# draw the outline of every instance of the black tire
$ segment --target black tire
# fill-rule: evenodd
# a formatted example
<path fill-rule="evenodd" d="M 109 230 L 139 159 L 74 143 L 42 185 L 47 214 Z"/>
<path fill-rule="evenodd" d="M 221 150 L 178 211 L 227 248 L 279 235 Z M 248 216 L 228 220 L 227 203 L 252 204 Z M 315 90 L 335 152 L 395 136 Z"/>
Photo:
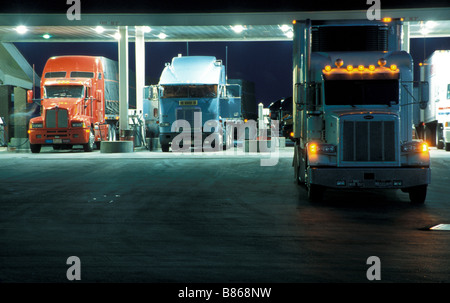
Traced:
<path fill-rule="evenodd" d="M 32 153 L 39 153 L 41 149 L 41 145 L 39 144 L 30 144 L 30 148 Z"/>
<path fill-rule="evenodd" d="M 443 138 L 443 128 L 442 124 L 438 124 L 436 128 L 436 146 L 438 149 L 442 149 L 446 146 L 445 145 Z"/>
<path fill-rule="evenodd" d="M 95 137 L 93 129 L 91 127 L 89 135 L 89 142 L 83 145 L 83 148 L 85 152 L 92 152 L 94 149 L 95 141 Z"/>
<path fill-rule="evenodd" d="M 428 123 L 425 127 L 425 141 L 427 141 L 430 146 L 435 147 L 436 145 L 436 126 L 430 124 L 429 126 Z"/>
<path fill-rule="evenodd" d="M 325 188 L 319 185 L 310 183 L 310 178 L 308 174 L 308 168 L 306 168 L 305 171 L 305 182 L 307 189 L 308 199 L 312 202 L 318 202 L 322 201 Z"/>
<path fill-rule="evenodd" d="M 323 197 L 323 194 L 325 189 L 321 186 L 314 184 L 310 184 L 307 186 L 308 192 L 308 199 L 313 202 L 318 202 L 322 201 Z"/>
<path fill-rule="evenodd" d="M 418 186 L 411 188 L 408 190 L 409 196 L 411 203 L 416 204 L 422 204 L 425 202 L 427 191 L 427 185 L 421 185 L 419 186 Z"/>
<path fill-rule="evenodd" d="M 169 152 L 169 144 L 164 144 L 162 145 L 161 146 L 162 152 Z"/>

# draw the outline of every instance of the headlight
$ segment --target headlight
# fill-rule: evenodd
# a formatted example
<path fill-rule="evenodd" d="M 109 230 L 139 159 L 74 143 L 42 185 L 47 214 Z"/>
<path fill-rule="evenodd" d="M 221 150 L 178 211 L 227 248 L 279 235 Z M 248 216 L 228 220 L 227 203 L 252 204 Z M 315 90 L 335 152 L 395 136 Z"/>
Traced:
<path fill-rule="evenodd" d="M 159 124 L 161 128 L 162 127 L 169 127 L 170 125 L 170 123 L 168 122 L 164 122 Z"/>
<path fill-rule="evenodd" d="M 83 127 L 84 129 L 85 125 L 84 122 L 72 122 L 72 127 Z"/>
<path fill-rule="evenodd" d="M 31 126 L 33 128 L 43 128 L 43 123 L 32 123 Z"/>
<path fill-rule="evenodd" d="M 331 144 L 315 143 L 314 142 L 308 144 L 308 148 L 309 152 L 314 154 L 317 153 L 328 154 L 332 154 L 336 153 L 336 146 Z"/>
<path fill-rule="evenodd" d="M 409 142 L 401 145 L 401 151 L 405 153 L 424 152 L 428 152 L 428 144 L 425 142 L 416 141 L 412 142 Z"/>

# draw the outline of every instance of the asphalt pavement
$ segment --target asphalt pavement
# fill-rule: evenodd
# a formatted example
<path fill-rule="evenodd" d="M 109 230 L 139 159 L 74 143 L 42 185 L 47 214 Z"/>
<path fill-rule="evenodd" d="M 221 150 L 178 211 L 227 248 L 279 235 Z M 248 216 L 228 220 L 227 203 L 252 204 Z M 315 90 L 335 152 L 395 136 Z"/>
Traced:
<path fill-rule="evenodd" d="M 432 149 L 432 182 L 424 205 L 410 204 L 407 194 L 397 191 L 343 192 L 327 191 L 321 203 L 308 202 L 305 188 L 296 184 L 293 178 L 292 146 L 280 150 L 273 165 L 260 165 L 268 158 L 267 154 L 250 154 L 233 152 L 176 154 L 138 150 L 133 153 L 119 154 L 85 153 L 81 151 L 55 151 L 45 148 L 40 154 L 16 153 L 0 150 L 0 282 L 67 282 L 71 264 L 67 259 L 74 255 L 80 262 L 80 279 L 84 282 L 175 282 L 183 283 L 214 282 L 296 283 L 301 282 L 369 282 L 368 275 L 371 271 L 371 257 L 377 257 L 378 275 L 382 282 L 450 282 L 450 231 L 428 229 L 439 224 L 450 224 L 449 187 L 450 152 Z"/>

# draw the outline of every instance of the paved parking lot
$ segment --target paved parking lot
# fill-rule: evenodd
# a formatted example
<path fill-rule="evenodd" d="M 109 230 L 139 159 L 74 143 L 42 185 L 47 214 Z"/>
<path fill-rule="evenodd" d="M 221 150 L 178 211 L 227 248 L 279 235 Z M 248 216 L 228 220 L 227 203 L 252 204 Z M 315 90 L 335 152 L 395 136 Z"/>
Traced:
<path fill-rule="evenodd" d="M 443 223 L 450 223 L 449 186 L 450 152 L 432 150 L 432 182 L 425 205 L 411 205 L 407 194 L 400 192 L 327 192 L 322 203 L 312 203 L 307 200 L 305 189 L 294 182 L 292 164 L 293 147 L 287 147 L 278 153 L 276 165 L 261 166 L 261 160 L 268 159 L 268 154 L 237 154 L 234 150 L 221 153 L 178 154 L 142 151 L 126 154 L 84 153 L 80 151 L 55 151 L 45 149 L 40 154 L 0 152 L 0 281 L 5 282 L 67 282 L 67 257 L 76 256 L 81 260 L 81 281 L 89 282 L 367 282 L 368 258 L 375 255 L 381 262 L 381 281 L 386 282 L 450 282 L 450 231 L 430 231 L 428 227 Z"/>

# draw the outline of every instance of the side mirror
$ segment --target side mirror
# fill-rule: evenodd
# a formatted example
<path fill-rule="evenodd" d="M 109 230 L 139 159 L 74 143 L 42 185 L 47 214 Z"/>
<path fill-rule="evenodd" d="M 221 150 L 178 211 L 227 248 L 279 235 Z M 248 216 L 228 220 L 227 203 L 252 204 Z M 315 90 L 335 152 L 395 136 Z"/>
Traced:
<path fill-rule="evenodd" d="M 27 90 L 27 103 L 33 103 L 33 91 L 31 90 Z"/>
<path fill-rule="evenodd" d="M 429 83 L 425 81 L 423 81 L 419 83 L 419 105 L 421 109 L 425 109 L 426 108 L 429 101 Z"/>

